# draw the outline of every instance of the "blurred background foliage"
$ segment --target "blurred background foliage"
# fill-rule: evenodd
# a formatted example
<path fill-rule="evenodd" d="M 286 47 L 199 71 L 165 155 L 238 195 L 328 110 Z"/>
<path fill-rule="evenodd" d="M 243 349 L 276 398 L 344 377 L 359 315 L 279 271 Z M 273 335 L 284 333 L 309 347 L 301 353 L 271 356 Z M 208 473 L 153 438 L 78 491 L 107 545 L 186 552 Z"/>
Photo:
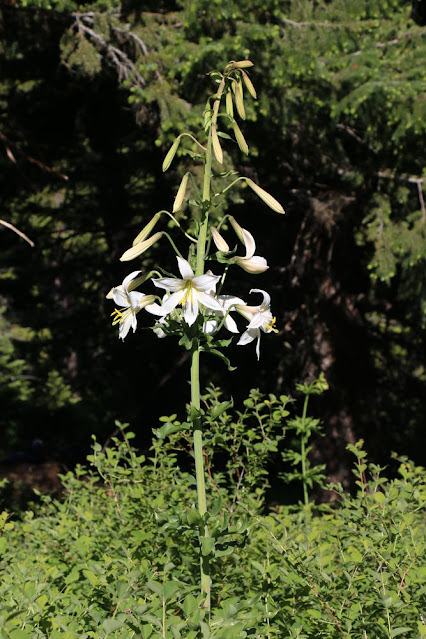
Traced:
<path fill-rule="evenodd" d="M 251 349 L 233 349 L 232 360 L 239 370 L 230 374 L 205 357 L 203 379 L 222 386 L 226 396 L 243 397 L 254 384 L 268 392 L 284 393 L 324 372 L 331 388 L 314 406 L 326 425 L 326 436 L 313 446 L 316 458 L 327 463 L 330 476 L 346 478 L 344 446 L 363 436 L 372 459 L 381 462 L 394 449 L 424 463 L 426 382 L 424 363 L 426 310 L 424 177 L 425 173 L 425 3 L 394 0 L 159 0 L 148 2 L 104 0 L 82 3 L 66 0 L 6 0 L 0 9 L 0 176 L 1 218 L 25 232 L 35 243 L 34 249 L 6 228 L 0 227 L 0 397 L 0 437 L 3 458 L 17 451 L 43 450 L 45 454 L 76 459 L 87 451 L 91 433 L 108 434 L 115 418 L 131 423 L 142 445 L 148 442 L 157 416 L 180 410 L 188 398 L 188 357 L 174 344 L 141 331 L 120 344 L 108 318 L 112 310 L 104 295 L 130 271 L 117 260 L 139 230 L 158 209 L 170 208 L 182 174 L 192 159 L 184 150 L 168 174 L 161 173 L 162 158 L 176 135 L 185 128 L 199 133 L 204 105 L 213 85 L 206 72 L 223 66 L 231 59 L 251 58 L 255 64 L 252 77 L 260 99 L 249 102 L 244 132 L 252 154 L 246 158 L 228 142 L 224 167 L 236 168 L 257 181 L 285 205 L 287 216 L 274 216 L 252 193 L 235 191 L 227 207 L 256 236 L 259 254 L 267 256 L 271 269 L 254 281 L 238 273 L 232 288 L 246 296 L 251 285 L 270 290 L 280 335 L 263 339 L 259 366 Z M 174 271 L 174 257 L 168 246 L 160 243 L 144 256 L 142 269 L 158 262 Z"/>

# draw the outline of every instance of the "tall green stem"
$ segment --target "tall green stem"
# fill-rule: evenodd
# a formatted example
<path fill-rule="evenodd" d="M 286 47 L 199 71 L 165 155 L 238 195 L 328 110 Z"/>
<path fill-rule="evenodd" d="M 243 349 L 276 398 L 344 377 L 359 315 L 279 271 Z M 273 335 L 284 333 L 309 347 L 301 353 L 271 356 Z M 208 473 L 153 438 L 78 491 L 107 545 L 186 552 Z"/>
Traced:
<path fill-rule="evenodd" d="M 204 465 L 202 433 L 202 426 L 200 416 L 195 416 L 193 424 L 194 429 L 193 434 L 195 465 L 198 503 L 198 510 L 203 518 L 207 510 Z M 200 410 L 200 392 L 199 369 L 199 357 L 200 353 L 198 343 L 192 348 L 191 369 L 191 403 L 194 408 Z M 201 579 L 201 592 L 205 594 L 204 607 L 209 613 L 210 609 L 210 595 L 211 585 L 209 557 L 201 555 L 200 563 Z M 200 537 L 208 537 L 208 532 L 207 525 L 203 524 L 200 528 Z"/>
<path fill-rule="evenodd" d="M 306 475 L 306 452 L 305 448 L 306 442 L 306 435 L 305 431 L 307 410 L 309 398 L 309 395 L 306 395 L 305 398 L 302 416 L 302 426 L 301 449 L 302 478 L 303 489 L 304 503 L 306 507 L 309 503 L 308 492 L 307 488 Z"/>
<path fill-rule="evenodd" d="M 200 277 L 204 272 L 204 267 L 208 226 L 208 219 L 210 206 L 212 167 L 212 136 L 210 127 L 207 144 L 203 187 L 202 206 L 203 204 L 201 223 L 198 237 L 195 275 Z M 200 415 L 195 415 L 193 423 L 193 434 L 195 465 L 197 489 L 198 507 L 201 516 L 204 517 L 207 510 L 202 432 L 202 425 Z M 198 341 L 194 341 L 191 353 L 191 404 L 198 412 L 200 408 L 200 383 L 199 372 L 200 350 Z M 201 578 L 201 592 L 205 594 L 204 609 L 210 613 L 211 601 L 211 584 L 209 556 L 201 556 L 200 562 Z M 225 85 L 224 78 L 219 86 L 213 108 L 212 124 L 216 123 L 221 98 Z M 200 537 L 209 537 L 208 525 L 203 524 L 200 528 Z"/>

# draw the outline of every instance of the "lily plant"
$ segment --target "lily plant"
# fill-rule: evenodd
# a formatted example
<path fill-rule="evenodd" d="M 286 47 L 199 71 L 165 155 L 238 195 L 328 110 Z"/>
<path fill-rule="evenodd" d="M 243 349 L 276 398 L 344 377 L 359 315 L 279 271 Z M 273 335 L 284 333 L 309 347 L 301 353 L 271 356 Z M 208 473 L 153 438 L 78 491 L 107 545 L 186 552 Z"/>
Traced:
<path fill-rule="evenodd" d="M 203 448 L 203 414 L 200 404 L 200 353 L 205 352 L 218 356 L 231 368 L 229 360 L 222 351 L 230 344 L 233 335 L 240 335 L 237 344 L 243 346 L 256 340 L 256 353 L 259 360 L 261 333 L 277 333 L 275 318 L 272 313 L 270 295 L 262 289 L 252 288 L 249 294 L 262 295 L 264 300 L 258 305 L 249 305 L 241 296 L 222 292 L 230 268 L 236 265 L 252 276 L 259 276 L 269 268 L 265 258 L 255 255 L 256 247 L 254 236 L 231 216 L 225 214 L 216 226 L 211 225 L 209 217 L 213 208 L 230 188 L 243 184 L 248 185 L 267 206 L 277 213 L 284 214 L 284 209 L 277 200 L 248 177 L 240 176 L 217 192 L 212 193 L 212 178 L 227 181 L 234 171 L 221 173 L 224 157 L 220 140 L 233 138 L 243 153 L 248 154 L 248 146 L 237 120 L 245 120 L 244 89 L 255 99 L 256 93 L 248 72 L 254 64 L 248 60 L 229 62 L 222 73 L 215 71 L 209 74 L 217 86 L 214 94 L 208 99 L 204 112 L 204 131 L 205 139 L 202 143 L 190 133 L 182 133 L 176 139 L 164 159 L 163 172 L 170 167 L 183 140 L 188 140 L 205 167 L 201 193 L 191 172 L 184 173 L 171 210 L 159 210 L 141 231 L 120 259 L 125 262 L 139 257 L 163 237 L 167 239 L 176 255 L 180 278 L 161 269 L 144 274 L 140 271 L 134 271 L 108 293 L 107 297 L 117 305 L 112 314 L 114 325 L 118 325 L 120 339 L 125 340 L 131 327 L 135 332 L 140 311 L 144 311 L 153 318 L 152 329 L 157 337 L 176 336 L 191 355 L 191 406 L 189 418 L 192 426 L 198 502 L 197 512 L 200 544 L 211 550 L 200 553 L 201 592 L 204 596 L 204 609 L 210 613 L 210 594 L 211 590 L 210 561 L 214 543 L 206 544 L 204 540 L 209 539 Z M 172 237 L 165 231 L 152 232 L 163 216 L 171 218 L 188 243 L 186 257 L 179 251 Z M 221 233 L 221 227 L 228 222 L 235 233 L 236 240 L 243 245 L 244 255 L 238 255 L 238 246 L 232 249 Z M 190 190 L 192 196 L 189 205 L 195 209 L 188 230 L 183 229 L 177 215 L 188 200 Z M 145 293 L 134 290 L 151 279 L 151 292 Z M 216 264 L 222 271 L 219 275 L 206 268 L 206 262 Z M 231 334 L 231 338 L 224 339 L 218 335 L 223 329 Z M 157 289 L 163 290 L 161 297 Z M 230 132 L 222 131 L 223 126 Z"/>

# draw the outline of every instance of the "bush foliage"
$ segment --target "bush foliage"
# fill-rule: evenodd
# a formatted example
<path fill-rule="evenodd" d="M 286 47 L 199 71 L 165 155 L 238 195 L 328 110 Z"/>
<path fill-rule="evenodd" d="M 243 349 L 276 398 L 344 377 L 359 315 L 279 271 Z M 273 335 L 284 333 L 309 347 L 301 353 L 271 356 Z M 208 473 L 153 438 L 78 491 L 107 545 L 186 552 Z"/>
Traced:
<path fill-rule="evenodd" d="M 120 423 L 107 448 L 95 441 L 88 465 L 62 475 L 64 494 L 62 501 L 45 497 L 42 507 L 26 513 L 22 519 L 10 519 L 5 511 L 1 517 L 0 637 L 11 639 L 133 638 L 237 639 L 247 637 L 331 638 L 425 637 L 426 577 L 424 511 L 426 487 L 424 470 L 401 458 L 397 477 L 389 480 L 378 465 L 369 464 L 361 442 L 351 447 L 357 487 L 355 495 L 346 494 L 340 485 L 328 485 L 327 492 L 334 500 L 324 505 L 275 506 L 268 502 L 268 460 L 273 453 L 279 455 L 283 440 L 295 431 L 295 417 L 287 419 L 293 410 L 288 397 L 266 396 L 254 389 L 238 411 L 222 400 L 219 390 L 213 387 L 204 395 L 203 406 L 209 428 L 206 436 L 209 494 L 208 522 L 211 538 L 199 544 L 197 530 L 200 516 L 193 505 L 196 501 L 188 426 L 173 415 L 162 418 L 147 459 L 131 446 L 132 434 Z M 212 623 L 204 617 L 198 583 L 199 573 L 196 556 L 201 553 L 213 554 Z"/>

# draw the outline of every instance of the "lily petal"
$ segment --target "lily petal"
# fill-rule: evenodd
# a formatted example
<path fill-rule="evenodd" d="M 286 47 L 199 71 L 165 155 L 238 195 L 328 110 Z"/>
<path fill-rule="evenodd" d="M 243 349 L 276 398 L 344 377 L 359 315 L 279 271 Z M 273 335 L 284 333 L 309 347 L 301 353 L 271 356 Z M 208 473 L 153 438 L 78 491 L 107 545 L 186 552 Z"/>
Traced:
<path fill-rule="evenodd" d="M 247 329 L 241 336 L 237 344 L 238 345 L 245 345 L 252 342 L 256 337 L 258 337 L 259 330 L 257 329 Z"/>
<path fill-rule="evenodd" d="M 190 279 L 194 278 L 194 273 L 188 261 L 184 259 L 177 256 L 178 266 L 183 279 Z"/>
<path fill-rule="evenodd" d="M 170 313 L 182 300 L 182 291 L 178 291 L 171 294 L 163 303 L 161 307 L 162 311 L 161 315 L 166 315 Z"/>
<path fill-rule="evenodd" d="M 229 246 L 222 236 L 217 230 L 216 228 L 212 226 L 211 229 L 212 238 L 217 249 L 222 252 L 229 252 L 230 250 Z"/>
<path fill-rule="evenodd" d="M 139 307 L 142 300 L 145 296 L 144 294 L 136 291 L 132 291 L 128 294 L 129 296 L 130 304 L 133 310 L 135 310 Z"/>
<path fill-rule="evenodd" d="M 265 258 L 258 256 L 254 256 L 250 258 L 235 258 L 235 263 L 239 265 L 242 269 L 251 274 L 259 274 L 265 272 L 269 267 Z"/>
<path fill-rule="evenodd" d="M 264 309 L 269 308 L 271 301 L 270 295 L 265 291 L 264 290 L 255 288 L 250 290 L 250 293 L 257 292 L 261 293 L 263 296 L 263 301 L 261 305 L 260 306 L 266 308 Z"/>
<path fill-rule="evenodd" d="M 197 296 L 193 294 L 187 301 L 184 307 L 184 318 L 186 322 L 189 326 L 193 325 L 197 318 L 198 312 L 198 303 Z"/>
<path fill-rule="evenodd" d="M 157 288 L 162 288 L 168 291 L 172 291 L 173 292 L 178 291 L 182 289 L 182 280 L 175 278 L 152 278 L 152 281 Z"/>
<path fill-rule="evenodd" d="M 117 305 L 122 307 L 126 307 L 130 304 L 128 304 L 128 299 L 124 291 L 123 292 L 123 287 L 117 288 L 119 287 L 116 287 L 112 289 L 112 297 L 114 301 Z"/>
<path fill-rule="evenodd" d="M 253 257 L 256 247 L 254 239 L 251 233 L 245 229 L 242 228 L 241 230 L 244 244 L 246 249 L 246 254 L 245 258 L 247 259 Z"/>
<path fill-rule="evenodd" d="M 136 270 L 138 271 L 134 271 L 127 276 L 125 278 L 122 283 L 122 287 L 125 289 L 127 289 L 128 285 L 135 277 L 141 273 L 141 270 Z"/>
<path fill-rule="evenodd" d="M 212 274 L 205 274 L 200 276 L 194 277 L 192 281 L 193 285 L 196 289 L 200 291 L 207 292 L 212 291 L 213 293 L 216 289 L 216 283 L 220 280 L 220 276 L 216 276 Z"/>
<path fill-rule="evenodd" d="M 203 305 L 208 308 L 214 310 L 218 311 L 222 311 L 223 310 L 219 302 L 214 298 L 206 293 L 199 291 L 196 296 L 194 294 L 194 298 L 198 298 Z"/>

